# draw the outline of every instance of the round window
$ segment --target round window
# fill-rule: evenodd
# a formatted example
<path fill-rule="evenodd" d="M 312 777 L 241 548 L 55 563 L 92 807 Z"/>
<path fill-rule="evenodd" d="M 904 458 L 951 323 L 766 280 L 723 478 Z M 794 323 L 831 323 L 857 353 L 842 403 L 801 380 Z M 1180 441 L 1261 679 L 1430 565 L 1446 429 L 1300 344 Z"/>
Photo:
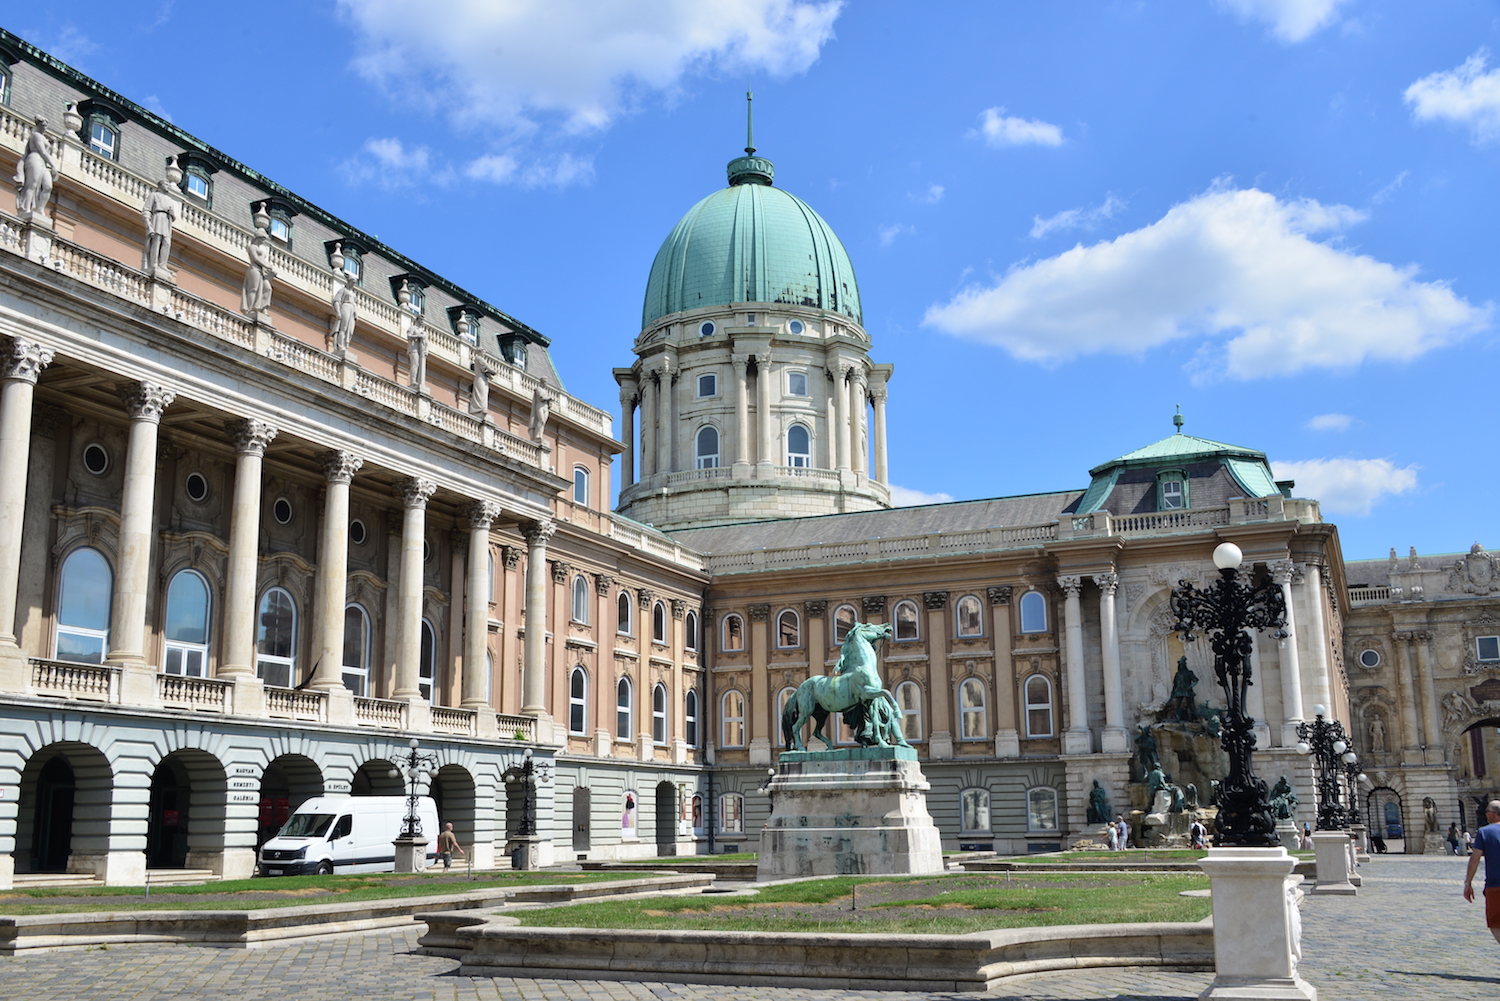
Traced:
<path fill-rule="evenodd" d="M 201 503 L 207 500 L 209 495 L 209 485 L 207 479 L 200 472 L 193 472 L 188 475 L 185 481 L 185 491 L 188 498 L 195 503 Z"/>
<path fill-rule="evenodd" d="M 706 337 L 711 336 L 716 332 L 716 324 L 712 321 L 705 321 L 699 327 L 700 336 Z"/>
<path fill-rule="evenodd" d="M 1371 649 L 1365 649 L 1359 656 L 1359 660 L 1362 666 L 1372 670 L 1378 667 L 1381 662 L 1381 655 L 1377 650 Z"/>
<path fill-rule="evenodd" d="M 103 475 L 110 468 L 110 456 L 105 447 L 97 443 L 91 443 L 85 447 L 82 458 L 85 468 L 94 475 Z"/>
<path fill-rule="evenodd" d="M 803 334 L 805 327 L 801 320 L 792 320 L 788 326 L 789 332 L 795 335 Z"/>
<path fill-rule="evenodd" d="M 294 511 L 291 503 L 286 497 L 276 498 L 273 504 L 272 513 L 275 520 L 282 525 L 290 524 L 294 516 Z"/>
<path fill-rule="evenodd" d="M 349 532 L 350 540 L 356 545 L 364 545 L 368 538 L 366 526 L 361 520 L 356 519 L 351 522 Z"/>

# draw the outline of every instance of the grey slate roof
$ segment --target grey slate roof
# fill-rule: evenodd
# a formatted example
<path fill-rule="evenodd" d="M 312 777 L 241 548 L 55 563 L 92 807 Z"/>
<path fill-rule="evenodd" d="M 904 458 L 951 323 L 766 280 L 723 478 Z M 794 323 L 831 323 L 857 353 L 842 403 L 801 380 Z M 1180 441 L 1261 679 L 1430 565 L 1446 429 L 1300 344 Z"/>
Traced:
<path fill-rule="evenodd" d="M 787 519 L 669 532 L 675 541 L 704 553 L 730 553 L 765 548 L 779 548 L 883 538 L 897 538 L 941 532 L 969 531 L 995 527 L 1046 523 L 1055 520 L 1083 495 L 1082 489 L 1046 493 L 908 507 L 887 510 Z"/>

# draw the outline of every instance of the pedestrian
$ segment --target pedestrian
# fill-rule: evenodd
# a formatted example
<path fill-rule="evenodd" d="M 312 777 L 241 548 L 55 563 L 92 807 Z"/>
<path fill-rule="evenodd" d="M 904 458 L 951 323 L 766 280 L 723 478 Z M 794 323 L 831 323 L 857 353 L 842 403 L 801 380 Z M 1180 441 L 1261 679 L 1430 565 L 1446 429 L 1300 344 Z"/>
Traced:
<path fill-rule="evenodd" d="M 445 825 L 445 829 L 439 834 L 437 847 L 445 872 L 451 868 L 452 855 L 455 851 L 461 856 L 466 855 L 453 830 L 453 824 L 450 822 Z"/>
<path fill-rule="evenodd" d="M 1312 840 L 1310 824 L 1305 821 L 1299 841 L 1298 848 L 1301 851 L 1310 851 L 1315 849 Z"/>
<path fill-rule="evenodd" d="M 1474 843 L 1474 833 L 1466 829 L 1463 833 L 1464 854 L 1468 854 L 1472 851 Z"/>
<path fill-rule="evenodd" d="M 1200 821 L 1195 819 L 1190 826 L 1190 846 L 1194 849 L 1201 849 L 1206 848 L 1206 843 L 1207 829 Z"/>
<path fill-rule="evenodd" d="M 1484 890 L 1486 923 L 1493 937 L 1500 943 L 1500 799 L 1488 802 L 1486 809 L 1487 824 L 1475 834 L 1473 850 L 1470 857 L 1463 889 L 1464 900 L 1474 902 L 1473 880 L 1482 857 L 1485 862 L 1486 877 Z"/>
<path fill-rule="evenodd" d="M 1122 851 L 1126 849 L 1128 845 L 1128 839 L 1129 829 L 1127 824 L 1122 815 L 1117 817 L 1116 823 L 1118 850 Z"/>

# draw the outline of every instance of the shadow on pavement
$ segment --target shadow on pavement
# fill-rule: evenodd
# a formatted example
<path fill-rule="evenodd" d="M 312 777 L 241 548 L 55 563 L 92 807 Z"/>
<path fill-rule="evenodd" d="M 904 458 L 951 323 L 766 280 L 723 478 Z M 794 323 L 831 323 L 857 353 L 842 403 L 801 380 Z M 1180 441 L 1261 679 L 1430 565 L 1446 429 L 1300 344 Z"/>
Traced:
<path fill-rule="evenodd" d="M 1500 978 L 1494 977 L 1477 976 L 1432 972 L 1390 970 L 1386 971 L 1393 975 L 1419 977 L 1428 977 L 1459 981 L 1500 985 Z"/>

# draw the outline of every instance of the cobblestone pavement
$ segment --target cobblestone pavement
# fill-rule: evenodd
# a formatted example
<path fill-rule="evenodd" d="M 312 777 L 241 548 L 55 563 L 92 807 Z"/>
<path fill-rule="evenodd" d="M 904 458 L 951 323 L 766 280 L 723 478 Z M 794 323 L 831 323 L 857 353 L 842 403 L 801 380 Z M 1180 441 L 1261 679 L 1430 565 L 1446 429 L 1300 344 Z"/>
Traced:
<path fill-rule="evenodd" d="M 865 996 L 894 1001 L 975 996 L 865 992 L 459 977 L 453 960 L 413 955 L 416 931 L 372 934 L 243 952 L 163 945 L 0 959 L 0 999 L 41 998 L 50 1001 L 100 1001 L 193 999 L 251 1001 L 489 1001 L 854 1001 Z M 1484 927 L 1482 904 L 1468 905 L 1459 896 L 1465 859 L 1448 856 L 1389 856 L 1379 856 L 1361 868 L 1366 880 L 1359 897 L 1309 897 L 1304 904 L 1304 977 L 1318 988 L 1321 1001 L 1410 998 L 1493 999 L 1500 991 L 1500 948 Z M 988 995 L 994 1001 L 1105 998 L 1127 1001 L 1175 1001 L 1195 998 L 1211 980 L 1211 975 L 1116 970 L 1039 975 Z"/>

